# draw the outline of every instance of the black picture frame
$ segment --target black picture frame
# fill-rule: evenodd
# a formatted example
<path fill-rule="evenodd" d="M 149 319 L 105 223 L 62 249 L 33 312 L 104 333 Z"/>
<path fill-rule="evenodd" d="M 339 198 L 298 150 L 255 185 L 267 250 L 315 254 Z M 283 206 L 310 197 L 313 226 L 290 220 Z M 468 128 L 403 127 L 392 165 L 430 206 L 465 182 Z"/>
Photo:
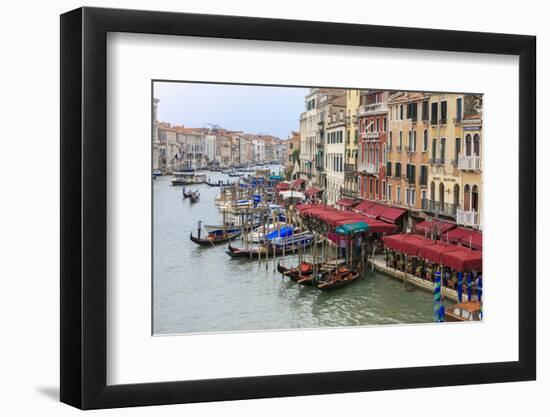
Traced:
<path fill-rule="evenodd" d="M 163 12 L 92 8 L 85 7 L 61 15 L 61 205 L 61 401 L 79 408 L 87 409 L 291 396 L 533 380 L 536 376 L 536 61 L 536 38 L 531 36 L 288 20 Z M 327 44 L 516 55 L 519 59 L 519 285 L 519 361 L 490 363 L 248 377 L 107 386 L 107 303 L 107 149 L 106 132 L 107 122 L 106 99 L 107 92 L 106 49 L 108 32 L 121 32 Z"/>

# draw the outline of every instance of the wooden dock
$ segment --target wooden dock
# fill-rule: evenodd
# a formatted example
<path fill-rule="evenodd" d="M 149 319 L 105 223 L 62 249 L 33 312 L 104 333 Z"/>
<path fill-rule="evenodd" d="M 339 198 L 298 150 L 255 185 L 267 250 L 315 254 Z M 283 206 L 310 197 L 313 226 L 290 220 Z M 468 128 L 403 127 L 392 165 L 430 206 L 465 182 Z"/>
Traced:
<path fill-rule="evenodd" d="M 401 281 L 406 282 L 407 285 L 411 285 L 429 292 L 433 293 L 435 284 L 427 280 L 422 279 L 413 275 L 387 267 L 384 255 L 377 255 L 373 258 L 369 258 L 369 264 L 373 266 L 376 270 Z M 457 291 L 446 287 L 442 286 L 441 291 L 443 298 L 445 298 L 458 302 L 458 296 Z"/>

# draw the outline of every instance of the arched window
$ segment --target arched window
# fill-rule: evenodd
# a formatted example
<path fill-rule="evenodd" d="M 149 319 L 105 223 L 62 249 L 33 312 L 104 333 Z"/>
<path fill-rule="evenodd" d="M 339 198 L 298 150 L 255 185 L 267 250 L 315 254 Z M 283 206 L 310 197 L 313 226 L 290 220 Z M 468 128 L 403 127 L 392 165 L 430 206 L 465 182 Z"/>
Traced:
<path fill-rule="evenodd" d="M 465 140 L 465 155 L 467 156 L 471 156 L 472 152 L 472 139 L 470 134 L 467 134 Z"/>
<path fill-rule="evenodd" d="M 480 154 L 480 138 L 479 134 L 476 133 L 474 136 L 473 142 L 474 146 L 474 155 L 479 156 Z"/>
<path fill-rule="evenodd" d="M 469 185 L 465 185 L 464 190 L 464 198 L 463 207 L 464 211 L 470 211 L 470 187 Z"/>
<path fill-rule="evenodd" d="M 460 188 L 458 184 L 455 184 L 453 191 L 453 204 L 458 207 L 459 201 Z"/>
<path fill-rule="evenodd" d="M 442 206 L 445 201 L 444 200 L 445 188 L 443 183 L 440 183 L 439 188 L 439 202 L 440 202 Z"/>
<path fill-rule="evenodd" d="M 426 129 L 423 134 L 423 151 L 427 151 L 428 149 L 428 130 Z"/>
<path fill-rule="evenodd" d="M 435 184 L 432 180 L 430 187 L 430 199 L 432 202 L 435 201 Z"/>
<path fill-rule="evenodd" d="M 477 212 L 479 211 L 479 201 L 478 186 L 476 185 L 475 184 L 472 188 L 472 206 L 471 210 Z"/>

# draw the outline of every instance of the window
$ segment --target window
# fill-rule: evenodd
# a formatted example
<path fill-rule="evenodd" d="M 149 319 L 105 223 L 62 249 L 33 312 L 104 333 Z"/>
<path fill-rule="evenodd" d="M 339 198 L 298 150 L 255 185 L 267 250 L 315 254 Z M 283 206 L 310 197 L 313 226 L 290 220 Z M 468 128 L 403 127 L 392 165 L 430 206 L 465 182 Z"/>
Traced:
<path fill-rule="evenodd" d="M 431 106 L 431 124 L 437 124 L 438 110 L 438 103 L 432 103 Z"/>
<path fill-rule="evenodd" d="M 467 183 L 464 188 L 464 192 L 463 209 L 465 211 L 470 211 L 470 187 Z"/>
<path fill-rule="evenodd" d="M 440 159 L 441 159 L 440 163 L 443 164 L 445 163 L 445 156 L 446 144 L 446 140 L 445 138 L 441 138 L 440 145 Z"/>
<path fill-rule="evenodd" d="M 471 210 L 477 212 L 478 212 L 479 208 L 478 206 L 479 202 L 478 195 L 478 186 L 476 185 L 475 184 L 472 188 L 472 205 Z"/>
<path fill-rule="evenodd" d="M 445 190 L 443 182 L 441 182 L 439 186 L 439 201 L 441 205 L 443 205 L 445 201 L 445 197 L 444 199 L 445 194 Z"/>
<path fill-rule="evenodd" d="M 380 120 L 378 117 L 376 120 L 376 131 L 379 132 L 380 130 Z"/>
<path fill-rule="evenodd" d="M 398 186 L 396 190 L 396 202 L 399 204 L 401 204 L 401 188 Z"/>
<path fill-rule="evenodd" d="M 399 143 L 398 150 L 401 150 L 402 148 L 402 131 L 400 131 L 399 134 Z"/>
<path fill-rule="evenodd" d="M 375 191 L 376 199 L 379 199 L 379 181 L 377 178 L 375 181 Z"/>
<path fill-rule="evenodd" d="M 407 204 L 408 206 L 410 199 L 410 193 L 409 188 L 406 188 L 405 193 L 405 204 Z"/>
<path fill-rule="evenodd" d="M 408 135 L 408 150 L 411 151 L 412 149 L 412 131 L 409 130 Z"/>
<path fill-rule="evenodd" d="M 391 177 L 392 175 L 392 164 L 389 160 L 386 164 L 386 176 Z"/>
<path fill-rule="evenodd" d="M 461 140 L 460 138 L 456 138 L 455 141 L 455 161 L 458 162 L 458 160 L 460 153 L 461 144 Z"/>
<path fill-rule="evenodd" d="M 421 193 L 421 199 L 423 205 L 424 203 L 424 202 L 426 199 L 426 190 L 422 190 Z"/>
<path fill-rule="evenodd" d="M 427 121 L 429 118 L 429 103 L 427 100 L 422 102 L 422 119 L 423 121 Z"/>
<path fill-rule="evenodd" d="M 401 162 L 396 162 L 395 165 L 395 177 L 401 177 Z"/>
<path fill-rule="evenodd" d="M 435 139 L 432 139 L 432 159 L 434 163 L 435 163 L 437 148 L 437 139 L 433 138 Z"/>
<path fill-rule="evenodd" d="M 453 204 L 456 206 L 458 206 L 459 202 L 460 188 L 458 184 L 455 184 L 453 191 Z"/>
<path fill-rule="evenodd" d="M 415 205 L 415 189 L 411 189 L 410 192 L 410 205 L 413 206 Z"/>
<path fill-rule="evenodd" d="M 429 151 L 428 150 L 428 133 L 427 129 L 425 129 L 423 135 L 423 146 L 422 148 L 423 152 Z"/>
<path fill-rule="evenodd" d="M 386 132 L 387 130 L 387 117 L 384 117 L 383 120 L 383 132 Z"/>
<path fill-rule="evenodd" d="M 382 180 L 382 199 L 386 200 L 386 181 L 384 180 Z"/>
<path fill-rule="evenodd" d="M 459 123 L 461 122 L 462 118 L 462 98 L 457 98 L 456 101 L 456 122 Z"/>
<path fill-rule="evenodd" d="M 423 165 L 420 168 L 420 173 L 419 184 L 425 186 L 427 185 L 427 176 L 428 178 L 427 166 Z"/>
<path fill-rule="evenodd" d="M 480 154 L 480 138 L 479 134 L 476 133 L 474 136 L 473 143 L 474 141 L 474 155 L 479 156 Z"/>
<path fill-rule="evenodd" d="M 447 103 L 446 101 L 442 101 L 441 104 L 441 116 L 440 121 L 442 124 L 446 124 L 447 116 Z"/>
<path fill-rule="evenodd" d="M 392 198 L 392 188 L 391 184 L 388 184 L 387 187 L 387 198 L 390 202 Z"/>
<path fill-rule="evenodd" d="M 392 144 L 393 138 L 392 131 L 390 131 L 389 134 L 388 146 L 391 151 L 392 148 Z"/>
<path fill-rule="evenodd" d="M 400 115 L 399 119 L 402 120 L 403 120 L 403 105 L 400 105 Z"/>
<path fill-rule="evenodd" d="M 416 152 L 417 135 L 416 129 L 414 132 L 413 130 L 413 135 L 412 148 L 412 152 Z"/>
<path fill-rule="evenodd" d="M 470 134 L 467 134 L 465 140 L 465 155 L 467 156 L 471 156 L 472 148 L 472 139 Z"/>

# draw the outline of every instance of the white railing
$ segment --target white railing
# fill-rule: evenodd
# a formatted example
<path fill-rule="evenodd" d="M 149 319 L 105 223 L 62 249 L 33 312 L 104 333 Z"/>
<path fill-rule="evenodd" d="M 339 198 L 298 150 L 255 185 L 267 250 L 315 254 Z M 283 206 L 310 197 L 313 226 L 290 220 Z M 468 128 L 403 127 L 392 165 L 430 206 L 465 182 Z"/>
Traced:
<path fill-rule="evenodd" d="M 361 172 L 365 172 L 369 174 L 378 174 L 379 170 L 378 166 L 379 165 L 365 162 L 359 162 L 358 166 L 358 170 Z"/>
<path fill-rule="evenodd" d="M 368 131 L 363 135 L 364 139 L 368 140 L 371 139 L 379 139 L 380 133 L 375 131 L 372 132 Z"/>
<path fill-rule="evenodd" d="M 478 227 L 479 225 L 479 213 L 475 211 L 465 211 L 458 209 L 457 211 L 457 215 L 456 220 L 457 218 L 457 224 L 462 225 L 474 227 Z"/>
<path fill-rule="evenodd" d="M 359 108 L 359 114 L 371 114 L 383 112 L 388 112 L 388 107 L 386 103 L 374 103 L 366 105 L 361 105 Z"/>
<path fill-rule="evenodd" d="M 465 170 L 469 170 L 478 171 L 481 169 L 481 159 L 479 156 L 475 155 L 473 156 L 459 156 L 458 161 L 458 165 L 459 169 Z"/>

